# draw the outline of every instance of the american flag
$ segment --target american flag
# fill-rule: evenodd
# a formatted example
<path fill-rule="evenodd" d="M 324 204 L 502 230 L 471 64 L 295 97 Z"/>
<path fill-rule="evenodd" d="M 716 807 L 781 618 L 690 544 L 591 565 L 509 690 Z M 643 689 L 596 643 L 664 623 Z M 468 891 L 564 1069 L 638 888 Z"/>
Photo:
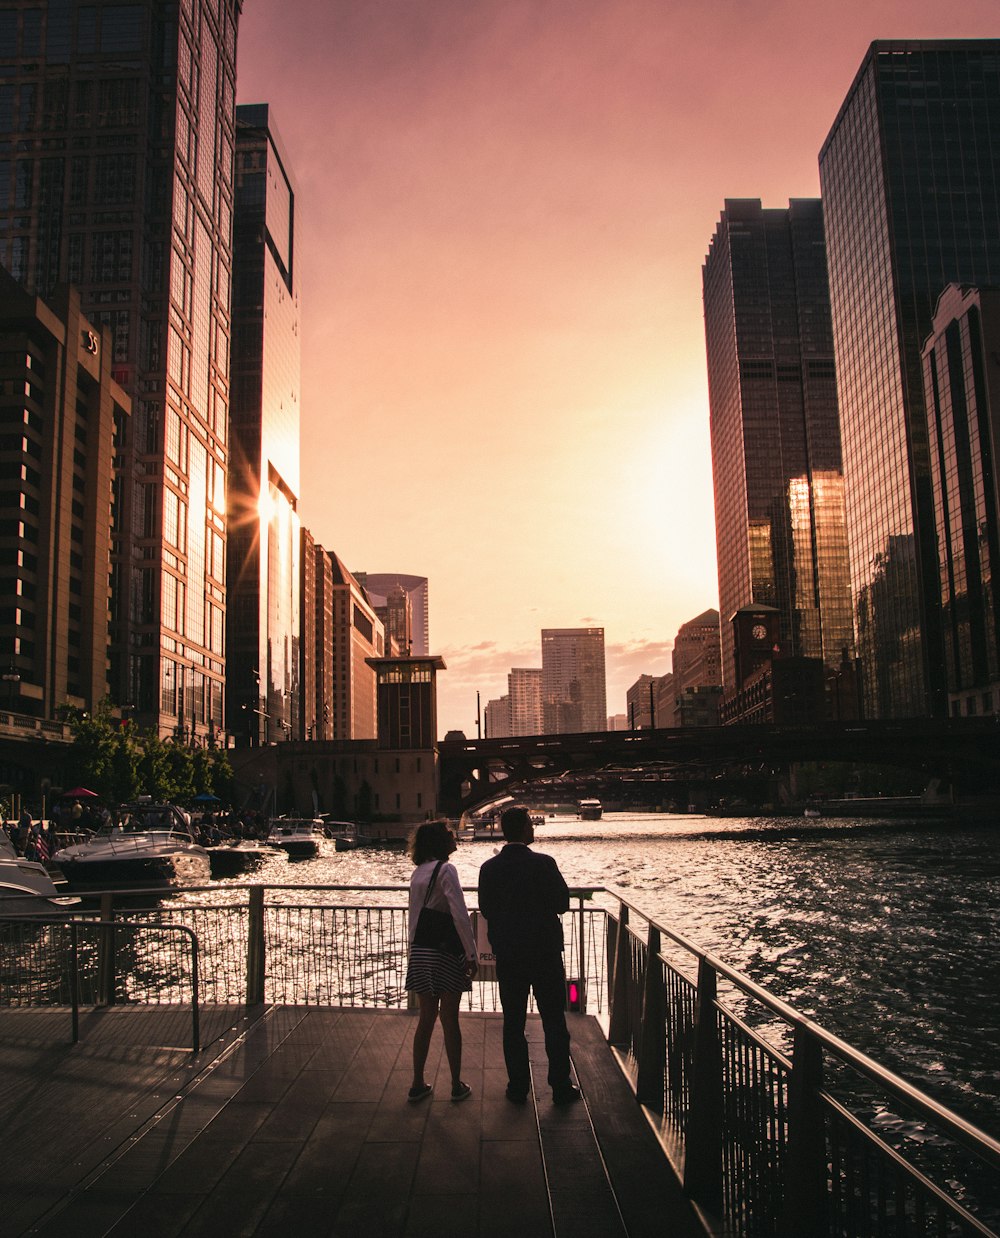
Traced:
<path fill-rule="evenodd" d="M 50 859 L 50 851 L 48 841 L 43 832 L 39 830 L 35 835 L 34 842 L 37 860 L 44 863 Z"/>

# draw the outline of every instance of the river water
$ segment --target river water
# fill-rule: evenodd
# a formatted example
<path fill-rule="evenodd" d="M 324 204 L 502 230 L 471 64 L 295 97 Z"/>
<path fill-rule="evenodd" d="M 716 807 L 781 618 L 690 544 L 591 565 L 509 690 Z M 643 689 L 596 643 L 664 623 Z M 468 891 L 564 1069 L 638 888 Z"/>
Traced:
<path fill-rule="evenodd" d="M 1000 1134 L 1000 827 L 893 821 L 742 819 L 660 814 L 607 813 L 599 823 L 554 816 L 537 829 L 535 849 L 553 855 L 570 885 L 613 886 L 655 919 L 713 953 L 995 1136 Z M 367 849 L 335 853 L 292 865 L 276 854 L 254 881 L 351 885 L 407 884 L 412 866 L 402 853 Z M 475 887 L 480 866 L 501 843 L 464 841 L 454 858 L 464 885 Z"/>

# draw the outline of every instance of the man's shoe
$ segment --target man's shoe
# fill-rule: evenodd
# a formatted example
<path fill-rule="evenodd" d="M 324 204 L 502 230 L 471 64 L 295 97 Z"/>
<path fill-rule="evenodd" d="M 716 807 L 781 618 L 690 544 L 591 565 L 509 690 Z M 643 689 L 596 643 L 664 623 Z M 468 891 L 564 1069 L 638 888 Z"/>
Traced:
<path fill-rule="evenodd" d="M 466 1083 L 461 1081 L 452 1086 L 451 1097 L 452 1102 L 460 1102 L 465 1100 L 471 1096 L 472 1091 L 471 1087 Z"/>
<path fill-rule="evenodd" d="M 508 1086 L 505 1093 L 507 1100 L 515 1104 L 521 1105 L 526 1104 L 527 1098 L 527 1092 Z"/>
<path fill-rule="evenodd" d="M 573 1104 L 581 1100 L 583 1095 L 578 1088 L 572 1085 L 567 1085 L 553 1091 L 553 1103 L 558 1106 L 565 1106 Z"/>

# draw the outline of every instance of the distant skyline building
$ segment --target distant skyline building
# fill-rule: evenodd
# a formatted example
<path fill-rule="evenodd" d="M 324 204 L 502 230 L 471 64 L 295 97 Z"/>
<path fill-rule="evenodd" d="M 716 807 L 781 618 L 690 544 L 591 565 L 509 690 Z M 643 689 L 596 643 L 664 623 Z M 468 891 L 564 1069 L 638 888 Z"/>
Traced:
<path fill-rule="evenodd" d="M 739 691 L 730 618 L 744 605 L 773 605 L 780 614 L 779 654 L 819 659 L 828 667 L 838 666 L 853 642 L 836 389 L 821 202 L 813 199 L 793 199 L 785 209 L 764 209 L 759 199 L 727 199 L 703 267 L 703 284 L 722 641 L 722 673 L 727 695 Z"/>
<path fill-rule="evenodd" d="M 543 629 L 541 633 L 542 653 L 542 694 L 544 734 L 558 734 L 604 731 L 607 721 L 604 628 L 574 628 L 570 629 Z"/>
<path fill-rule="evenodd" d="M 232 345 L 230 390 L 231 432 L 228 478 L 228 608 L 227 715 L 239 738 L 241 712 L 257 719 L 255 743 L 302 738 L 300 663 L 300 526 L 298 513 L 300 460 L 300 331 L 295 248 L 295 187 L 289 163 L 268 104 L 236 108 L 236 159 L 233 255 Z"/>
<path fill-rule="evenodd" d="M 78 293 L 64 285 L 48 303 L 25 291 L 0 268 L 0 418 L 5 428 L 0 484 L 0 667 L 3 677 L 0 707 L 47 720 L 66 705 L 91 713 L 109 695 L 109 621 L 112 535 L 118 464 L 115 445 L 125 436 L 130 404 L 111 374 L 111 337 L 82 316 Z"/>
<path fill-rule="evenodd" d="M 947 706 L 927 424 L 923 400 L 921 350 L 931 328 L 936 303 L 948 284 L 1000 285 L 1000 148 L 1000 40 L 874 42 L 870 46 L 819 155 L 820 179 L 824 205 L 842 434 L 854 617 L 864 713 L 873 719 L 945 714 Z"/>
<path fill-rule="evenodd" d="M 544 720 L 542 698 L 543 670 L 539 668 L 512 668 L 508 674 L 508 692 L 510 719 L 510 734 L 517 736 L 543 735 Z"/>
<path fill-rule="evenodd" d="M 718 710 L 723 688 L 720 619 L 719 612 L 712 608 L 681 625 L 674 638 L 672 654 L 673 679 L 671 697 L 673 722 L 662 724 L 677 726 L 714 725 L 718 724 Z"/>
<path fill-rule="evenodd" d="M 1000 291 L 949 284 L 939 299 L 930 334 L 923 347 L 923 380 L 938 555 L 938 580 L 941 593 L 945 683 L 949 717 L 1000 713 L 1000 501 L 998 469 L 1000 449 Z"/>
<path fill-rule="evenodd" d="M 642 674 L 626 691 L 626 705 L 629 722 L 629 729 L 634 730 L 650 729 L 656 707 L 656 697 L 654 685 L 654 677 L 650 674 Z"/>
<path fill-rule="evenodd" d="M 509 738 L 513 733 L 511 726 L 511 703 L 508 695 L 490 700 L 486 704 L 483 717 L 484 727 L 484 738 Z"/>
<path fill-rule="evenodd" d="M 60 282 L 80 288 L 82 310 L 96 327 L 108 328 L 112 377 L 132 400 L 132 416 L 121 446 L 123 481 L 117 497 L 120 513 L 112 554 L 111 699 L 157 733 L 207 739 L 223 728 L 226 521 L 236 39 L 241 0 L 193 0 L 181 6 L 146 3 L 88 5 L 51 2 L 4 10 L 0 24 L 0 144 L 0 263 L 30 291 L 47 298 Z"/>
<path fill-rule="evenodd" d="M 411 606 L 412 656 L 430 657 L 429 620 L 429 583 L 426 577 L 397 573 L 380 573 L 358 572 L 355 576 L 368 593 L 375 607 L 385 607 L 393 588 L 402 587 L 410 598 Z"/>
<path fill-rule="evenodd" d="M 362 587 L 335 553 L 326 551 L 330 565 L 333 601 L 332 682 L 332 716 L 333 740 L 374 739 L 379 735 L 376 682 L 372 659 L 382 658 L 385 652 L 384 628 Z"/>

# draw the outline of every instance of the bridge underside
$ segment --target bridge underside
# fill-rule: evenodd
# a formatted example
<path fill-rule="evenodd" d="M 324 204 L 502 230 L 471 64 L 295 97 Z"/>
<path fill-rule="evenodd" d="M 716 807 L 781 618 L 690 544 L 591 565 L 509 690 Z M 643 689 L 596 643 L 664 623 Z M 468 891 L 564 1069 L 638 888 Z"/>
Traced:
<path fill-rule="evenodd" d="M 975 794 L 1000 790 L 1000 724 L 985 718 L 876 723 L 830 724 L 808 728 L 753 726 L 598 733 L 475 741 L 447 741 L 439 745 L 441 769 L 441 808 L 454 816 L 510 795 L 532 802 L 567 801 L 598 790 L 603 783 L 642 804 L 674 804 L 758 793 L 787 776 L 793 765 L 810 762 L 892 766 L 917 773 L 924 783 L 936 779 Z"/>

